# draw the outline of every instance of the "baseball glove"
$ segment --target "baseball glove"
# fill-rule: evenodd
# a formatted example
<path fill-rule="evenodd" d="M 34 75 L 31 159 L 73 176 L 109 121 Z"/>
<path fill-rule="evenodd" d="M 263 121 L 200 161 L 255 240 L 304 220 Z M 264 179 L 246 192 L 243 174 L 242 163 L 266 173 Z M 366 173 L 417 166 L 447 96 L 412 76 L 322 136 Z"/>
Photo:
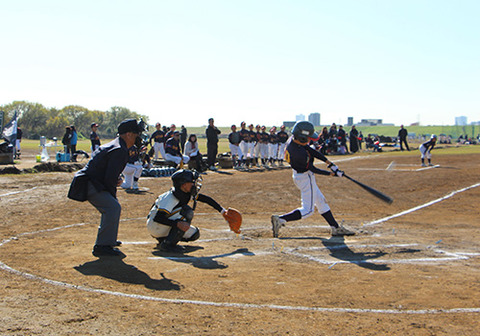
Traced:
<path fill-rule="evenodd" d="M 242 217 L 241 213 L 237 210 L 233 208 L 228 208 L 222 215 L 229 224 L 230 229 L 234 232 L 238 234 L 241 233 L 240 226 L 241 228 L 242 221 Z"/>

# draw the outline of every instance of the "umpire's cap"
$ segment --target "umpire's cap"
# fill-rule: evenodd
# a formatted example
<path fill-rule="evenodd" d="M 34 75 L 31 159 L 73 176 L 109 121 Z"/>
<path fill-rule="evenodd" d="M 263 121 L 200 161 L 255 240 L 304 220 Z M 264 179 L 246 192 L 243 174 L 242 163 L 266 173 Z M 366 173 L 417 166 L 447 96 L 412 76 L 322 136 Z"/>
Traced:
<path fill-rule="evenodd" d="M 295 139 L 303 143 L 305 143 L 312 139 L 316 140 L 319 136 L 318 135 L 315 131 L 314 125 L 310 122 L 306 121 L 298 121 L 294 126 L 292 130 L 292 133 Z"/>
<path fill-rule="evenodd" d="M 118 126 L 118 133 L 120 134 L 124 134 L 128 132 L 137 133 L 137 134 L 142 133 L 143 129 L 142 129 L 136 119 L 124 119 Z"/>

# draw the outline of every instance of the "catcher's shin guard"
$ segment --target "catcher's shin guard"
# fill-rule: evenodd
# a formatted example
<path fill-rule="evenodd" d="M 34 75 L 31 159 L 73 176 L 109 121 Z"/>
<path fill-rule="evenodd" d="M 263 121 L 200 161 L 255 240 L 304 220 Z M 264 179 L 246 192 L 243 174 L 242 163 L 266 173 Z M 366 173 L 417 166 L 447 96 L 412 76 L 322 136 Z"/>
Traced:
<path fill-rule="evenodd" d="M 175 246 L 182 238 L 184 234 L 184 232 L 177 227 L 175 226 L 176 227 L 172 227 L 168 235 L 165 239 L 161 244 L 161 248 L 167 250 Z"/>

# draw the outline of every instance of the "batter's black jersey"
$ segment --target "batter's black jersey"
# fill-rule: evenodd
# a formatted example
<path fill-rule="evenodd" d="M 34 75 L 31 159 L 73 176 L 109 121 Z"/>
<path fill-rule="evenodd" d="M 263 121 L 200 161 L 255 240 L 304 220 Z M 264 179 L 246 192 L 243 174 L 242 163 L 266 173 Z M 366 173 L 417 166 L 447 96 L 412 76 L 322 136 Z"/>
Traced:
<path fill-rule="evenodd" d="M 158 130 L 153 133 L 152 134 L 150 138 L 150 145 L 152 145 L 152 140 L 156 143 L 165 143 L 166 139 L 165 138 L 165 134 L 162 130 Z"/>
<path fill-rule="evenodd" d="M 330 175 L 329 171 L 319 169 L 314 166 L 314 160 L 315 158 L 319 159 L 324 162 L 328 161 L 324 155 L 307 145 L 302 145 L 297 143 L 292 139 L 287 143 L 286 154 L 286 160 L 295 171 L 299 173 L 303 173 L 308 171 L 312 171 L 314 173 L 325 175 Z"/>

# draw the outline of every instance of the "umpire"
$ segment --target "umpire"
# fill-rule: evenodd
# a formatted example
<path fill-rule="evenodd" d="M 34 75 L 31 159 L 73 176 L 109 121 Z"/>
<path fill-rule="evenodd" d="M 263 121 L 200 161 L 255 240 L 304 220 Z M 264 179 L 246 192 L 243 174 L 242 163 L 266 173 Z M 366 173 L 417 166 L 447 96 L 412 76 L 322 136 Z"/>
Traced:
<path fill-rule="evenodd" d="M 101 219 L 94 248 L 92 252 L 94 256 L 123 256 L 122 252 L 113 246 L 121 245 L 117 240 L 118 230 L 121 211 L 121 206 L 117 199 L 116 194 L 117 188 L 122 182 L 120 175 L 124 169 L 127 163 L 129 155 L 128 148 L 132 147 L 136 142 L 139 135 L 143 130 L 140 124 L 134 119 L 127 119 L 118 124 L 118 136 L 112 141 L 99 147 L 95 154 L 82 170 L 76 173 L 71 185 L 68 197 L 80 201 L 88 200 L 101 214 Z"/>

